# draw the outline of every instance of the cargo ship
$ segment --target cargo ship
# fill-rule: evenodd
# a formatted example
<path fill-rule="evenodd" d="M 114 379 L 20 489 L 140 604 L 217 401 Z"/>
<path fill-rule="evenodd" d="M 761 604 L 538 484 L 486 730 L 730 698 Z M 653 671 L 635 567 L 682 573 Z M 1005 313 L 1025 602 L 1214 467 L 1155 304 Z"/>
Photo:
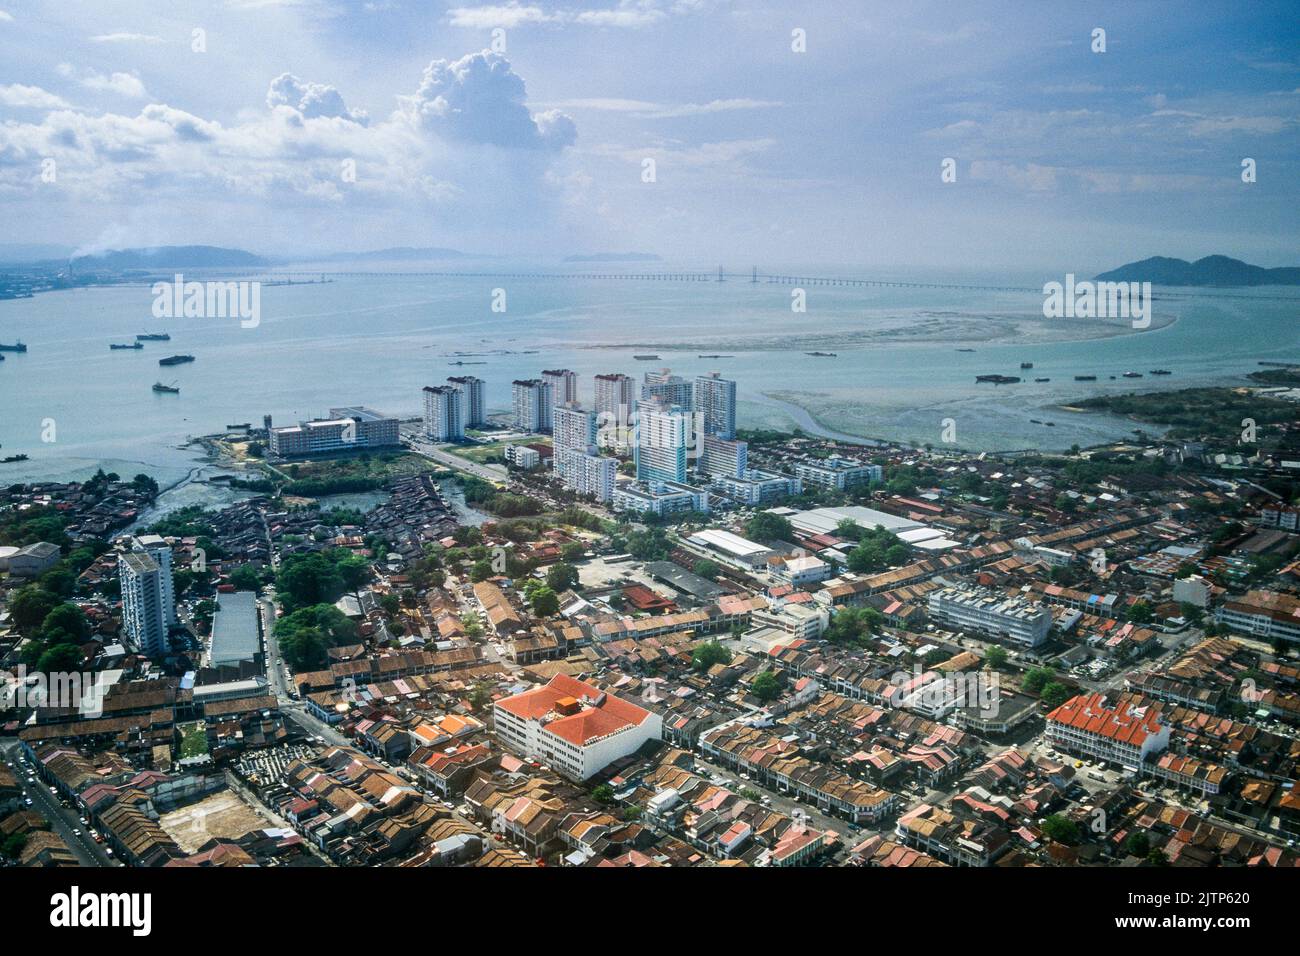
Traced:
<path fill-rule="evenodd" d="M 1131 379 L 1136 378 L 1141 378 L 1144 376 L 1142 374 L 1134 371 L 1128 371 L 1123 373 L 1123 377 Z"/>
<path fill-rule="evenodd" d="M 820 351 L 812 351 L 811 352 L 807 352 L 804 354 L 814 357 L 837 357 L 837 353 Z"/>
<path fill-rule="evenodd" d="M 166 385 L 160 382 L 156 382 L 152 387 L 153 392 L 161 393 L 178 394 L 180 390 L 176 385 Z"/>
<path fill-rule="evenodd" d="M 1031 369 L 1035 366 L 1033 362 L 1021 362 L 1020 367 L 1022 370 L 1027 369 Z"/>
<path fill-rule="evenodd" d="M 146 334 L 136 334 L 136 341 L 170 341 L 170 335 L 166 333 L 148 333 Z"/>
<path fill-rule="evenodd" d="M 1037 383 L 1044 383 L 1049 382 L 1052 380 L 1048 377 L 1041 377 L 1033 379 Z"/>
<path fill-rule="evenodd" d="M 634 354 L 633 358 L 638 361 L 646 361 L 659 360 L 660 356 L 656 354 Z"/>
<path fill-rule="evenodd" d="M 1157 376 L 1165 376 L 1173 374 L 1170 370 L 1161 369 L 1150 369 L 1150 374 Z"/>
<path fill-rule="evenodd" d="M 1094 375 L 1077 375 L 1073 377 L 1075 381 L 1096 381 L 1098 376 Z"/>
<path fill-rule="evenodd" d="M 138 341 L 130 344 L 110 343 L 110 350 L 142 350 L 144 347 L 142 343 Z"/>
<path fill-rule="evenodd" d="M 196 361 L 193 355 L 184 354 L 182 355 L 175 355 L 159 360 L 159 366 L 172 366 Z"/>
<path fill-rule="evenodd" d="M 976 383 L 981 382 L 999 384 L 1010 384 L 1022 382 L 1019 377 L 1009 376 L 998 374 L 988 374 L 986 375 L 980 375 L 976 376 Z"/>
<path fill-rule="evenodd" d="M 27 346 L 20 341 L 12 345 L 4 344 L 0 344 L 0 352 L 8 352 L 25 353 L 27 350 Z"/>

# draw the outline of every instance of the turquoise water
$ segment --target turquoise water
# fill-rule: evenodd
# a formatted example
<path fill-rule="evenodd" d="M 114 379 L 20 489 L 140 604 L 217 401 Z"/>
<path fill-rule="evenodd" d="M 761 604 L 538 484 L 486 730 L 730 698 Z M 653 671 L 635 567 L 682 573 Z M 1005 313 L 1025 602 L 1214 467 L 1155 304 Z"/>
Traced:
<path fill-rule="evenodd" d="M 0 465 L 0 481 L 78 477 L 101 465 L 121 472 L 150 471 L 166 484 L 183 479 L 195 465 L 186 439 L 271 414 L 279 424 L 322 415 L 333 405 L 362 404 L 407 417 L 420 413 L 422 387 L 460 373 L 484 377 L 490 412 L 509 408 L 511 379 L 536 376 L 543 368 L 569 367 L 581 374 L 581 397 L 590 398 L 594 373 L 620 371 L 635 375 L 665 365 L 686 376 L 717 369 L 739 382 L 741 425 L 819 425 L 848 434 L 938 443 L 943 418 L 955 419 L 960 447 L 982 449 L 1087 445 L 1123 436 L 1133 424 L 1053 409 L 1059 403 L 1104 392 L 1237 382 L 1261 360 L 1300 361 L 1300 302 L 1264 298 L 1291 290 L 1262 290 L 1256 298 L 1191 298 L 1159 301 L 1156 309 L 1177 319 L 1168 327 L 1103 339 L 1043 342 L 1015 337 L 1003 345 L 977 341 L 984 328 L 1006 332 L 1018 320 L 1041 322 L 1041 295 L 934 289 L 809 287 L 807 314 L 792 314 L 788 288 L 764 283 L 612 282 L 608 280 L 364 277 L 323 284 L 263 287 L 261 324 L 245 330 L 236 319 L 153 319 L 148 286 L 73 290 L 0 303 L 0 342 L 25 341 L 31 350 L 0 363 L 0 455 L 27 453 L 31 461 Z M 109 352 L 108 345 L 147 331 L 168 331 L 173 340 L 136 351 Z M 1027 379 L 1015 386 L 975 385 L 974 375 L 997 372 Z M 1110 381 L 1108 375 L 1170 368 L 1170 378 Z M 194 353 L 195 363 L 160 369 L 160 356 Z M 453 353 L 510 350 L 516 353 L 461 357 L 475 365 L 452 366 Z M 180 395 L 154 394 L 150 387 L 159 380 L 178 384 Z M 506 290 L 506 313 L 490 310 L 495 288 Z M 1097 374 L 1097 383 L 1073 383 L 1074 374 Z M 657 352 L 662 361 L 636 361 L 639 352 Z M 807 356 L 812 350 L 836 351 L 836 359 Z M 699 352 L 726 352 L 727 358 L 697 358 Z M 1030 418 L 1055 421 L 1054 429 L 1030 423 Z"/>

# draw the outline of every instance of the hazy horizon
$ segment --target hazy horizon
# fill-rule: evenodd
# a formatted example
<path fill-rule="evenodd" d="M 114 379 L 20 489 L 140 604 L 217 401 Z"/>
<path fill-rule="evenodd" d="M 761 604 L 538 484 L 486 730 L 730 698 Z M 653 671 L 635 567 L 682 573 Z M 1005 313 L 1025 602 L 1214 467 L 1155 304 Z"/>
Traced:
<path fill-rule="evenodd" d="M 140 0 L 113 4 L 0 1 L 0 197 L 13 243 L 63 245 L 78 253 L 166 245 L 215 245 L 281 258 L 430 245 L 529 262 L 605 252 L 649 252 L 672 262 L 747 264 L 853 263 L 855 268 L 1087 273 L 1158 255 L 1192 260 L 1218 253 L 1266 267 L 1298 264 L 1300 32 L 1285 3 L 1252 6 L 1102 3 L 1081 11 L 1018 3 L 885 5 L 840 2 L 723 4 L 702 0 L 603 0 L 599 3 L 508 2 L 491 4 L 378 2 L 356 7 L 327 0 L 240 0 L 172 3 L 162 13 Z M 1255 182 L 1242 181 L 1245 159 L 1255 163 Z M 940 176 L 950 158 L 955 182 Z"/>

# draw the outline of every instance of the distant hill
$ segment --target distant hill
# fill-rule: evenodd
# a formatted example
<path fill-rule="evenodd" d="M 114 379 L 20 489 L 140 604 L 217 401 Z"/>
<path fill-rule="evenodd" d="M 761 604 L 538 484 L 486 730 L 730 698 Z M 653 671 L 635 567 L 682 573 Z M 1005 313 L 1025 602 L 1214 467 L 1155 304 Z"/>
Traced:
<path fill-rule="evenodd" d="M 73 270 L 96 271 L 121 271 L 138 269 L 258 267 L 267 265 L 267 259 L 242 250 L 207 246 L 165 246 L 145 249 L 110 250 L 100 253 L 74 257 L 69 264 Z"/>
<path fill-rule="evenodd" d="M 563 261 L 567 263 L 605 263 L 628 262 L 655 262 L 662 261 L 662 257 L 655 254 L 632 252 L 625 253 L 599 253 L 587 255 L 573 255 L 566 257 Z"/>
<path fill-rule="evenodd" d="M 1300 285 L 1300 267 L 1266 268 L 1255 266 L 1223 255 L 1211 255 L 1193 262 L 1167 257 L 1155 257 L 1124 265 L 1094 277 L 1099 281 L 1148 281 L 1157 285 L 1230 287 L 1272 285 Z"/>

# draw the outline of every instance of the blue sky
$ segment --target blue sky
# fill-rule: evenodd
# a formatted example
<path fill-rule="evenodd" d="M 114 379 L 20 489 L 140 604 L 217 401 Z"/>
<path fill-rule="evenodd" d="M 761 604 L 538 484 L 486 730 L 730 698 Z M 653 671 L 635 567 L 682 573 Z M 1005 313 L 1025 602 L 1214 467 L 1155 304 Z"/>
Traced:
<path fill-rule="evenodd" d="M 270 254 L 424 244 L 542 259 L 583 252 L 641 250 L 686 264 L 830 265 L 874 269 L 1093 271 L 1157 253 L 1190 258 L 1221 252 L 1264 265 L 1300 264 L 1296 209 L 1300 208 L 1300 29 L 1293 4 L 1141 3 L 908 3 L 651 0 L 464 2 L 285 0 L 0 2 L 0 201 L 7 242 L 62 243 L 82 249 L 185 243 L 232 245 Z M 1240 181 L 1245 157 L 1257 161 L 1257 182 Z M 956 160 L 957 182 L 941 182 L 941 162 Z M 1106 52 L 1091 50 L 1097 27 L 1106 30 Z M 791 50 L 794 29 L 806 34 L 806 53 Z M 495 28 L 504 29 L 504 51 L 490 52 Z M 53 159 L 55 180 L 42 181 L 42 162 Z M 643 182 L 644 160 L 655 162 L 655 182 Z M 194 52 L 194 30 L 203 30 L 206 50 Z"/>

